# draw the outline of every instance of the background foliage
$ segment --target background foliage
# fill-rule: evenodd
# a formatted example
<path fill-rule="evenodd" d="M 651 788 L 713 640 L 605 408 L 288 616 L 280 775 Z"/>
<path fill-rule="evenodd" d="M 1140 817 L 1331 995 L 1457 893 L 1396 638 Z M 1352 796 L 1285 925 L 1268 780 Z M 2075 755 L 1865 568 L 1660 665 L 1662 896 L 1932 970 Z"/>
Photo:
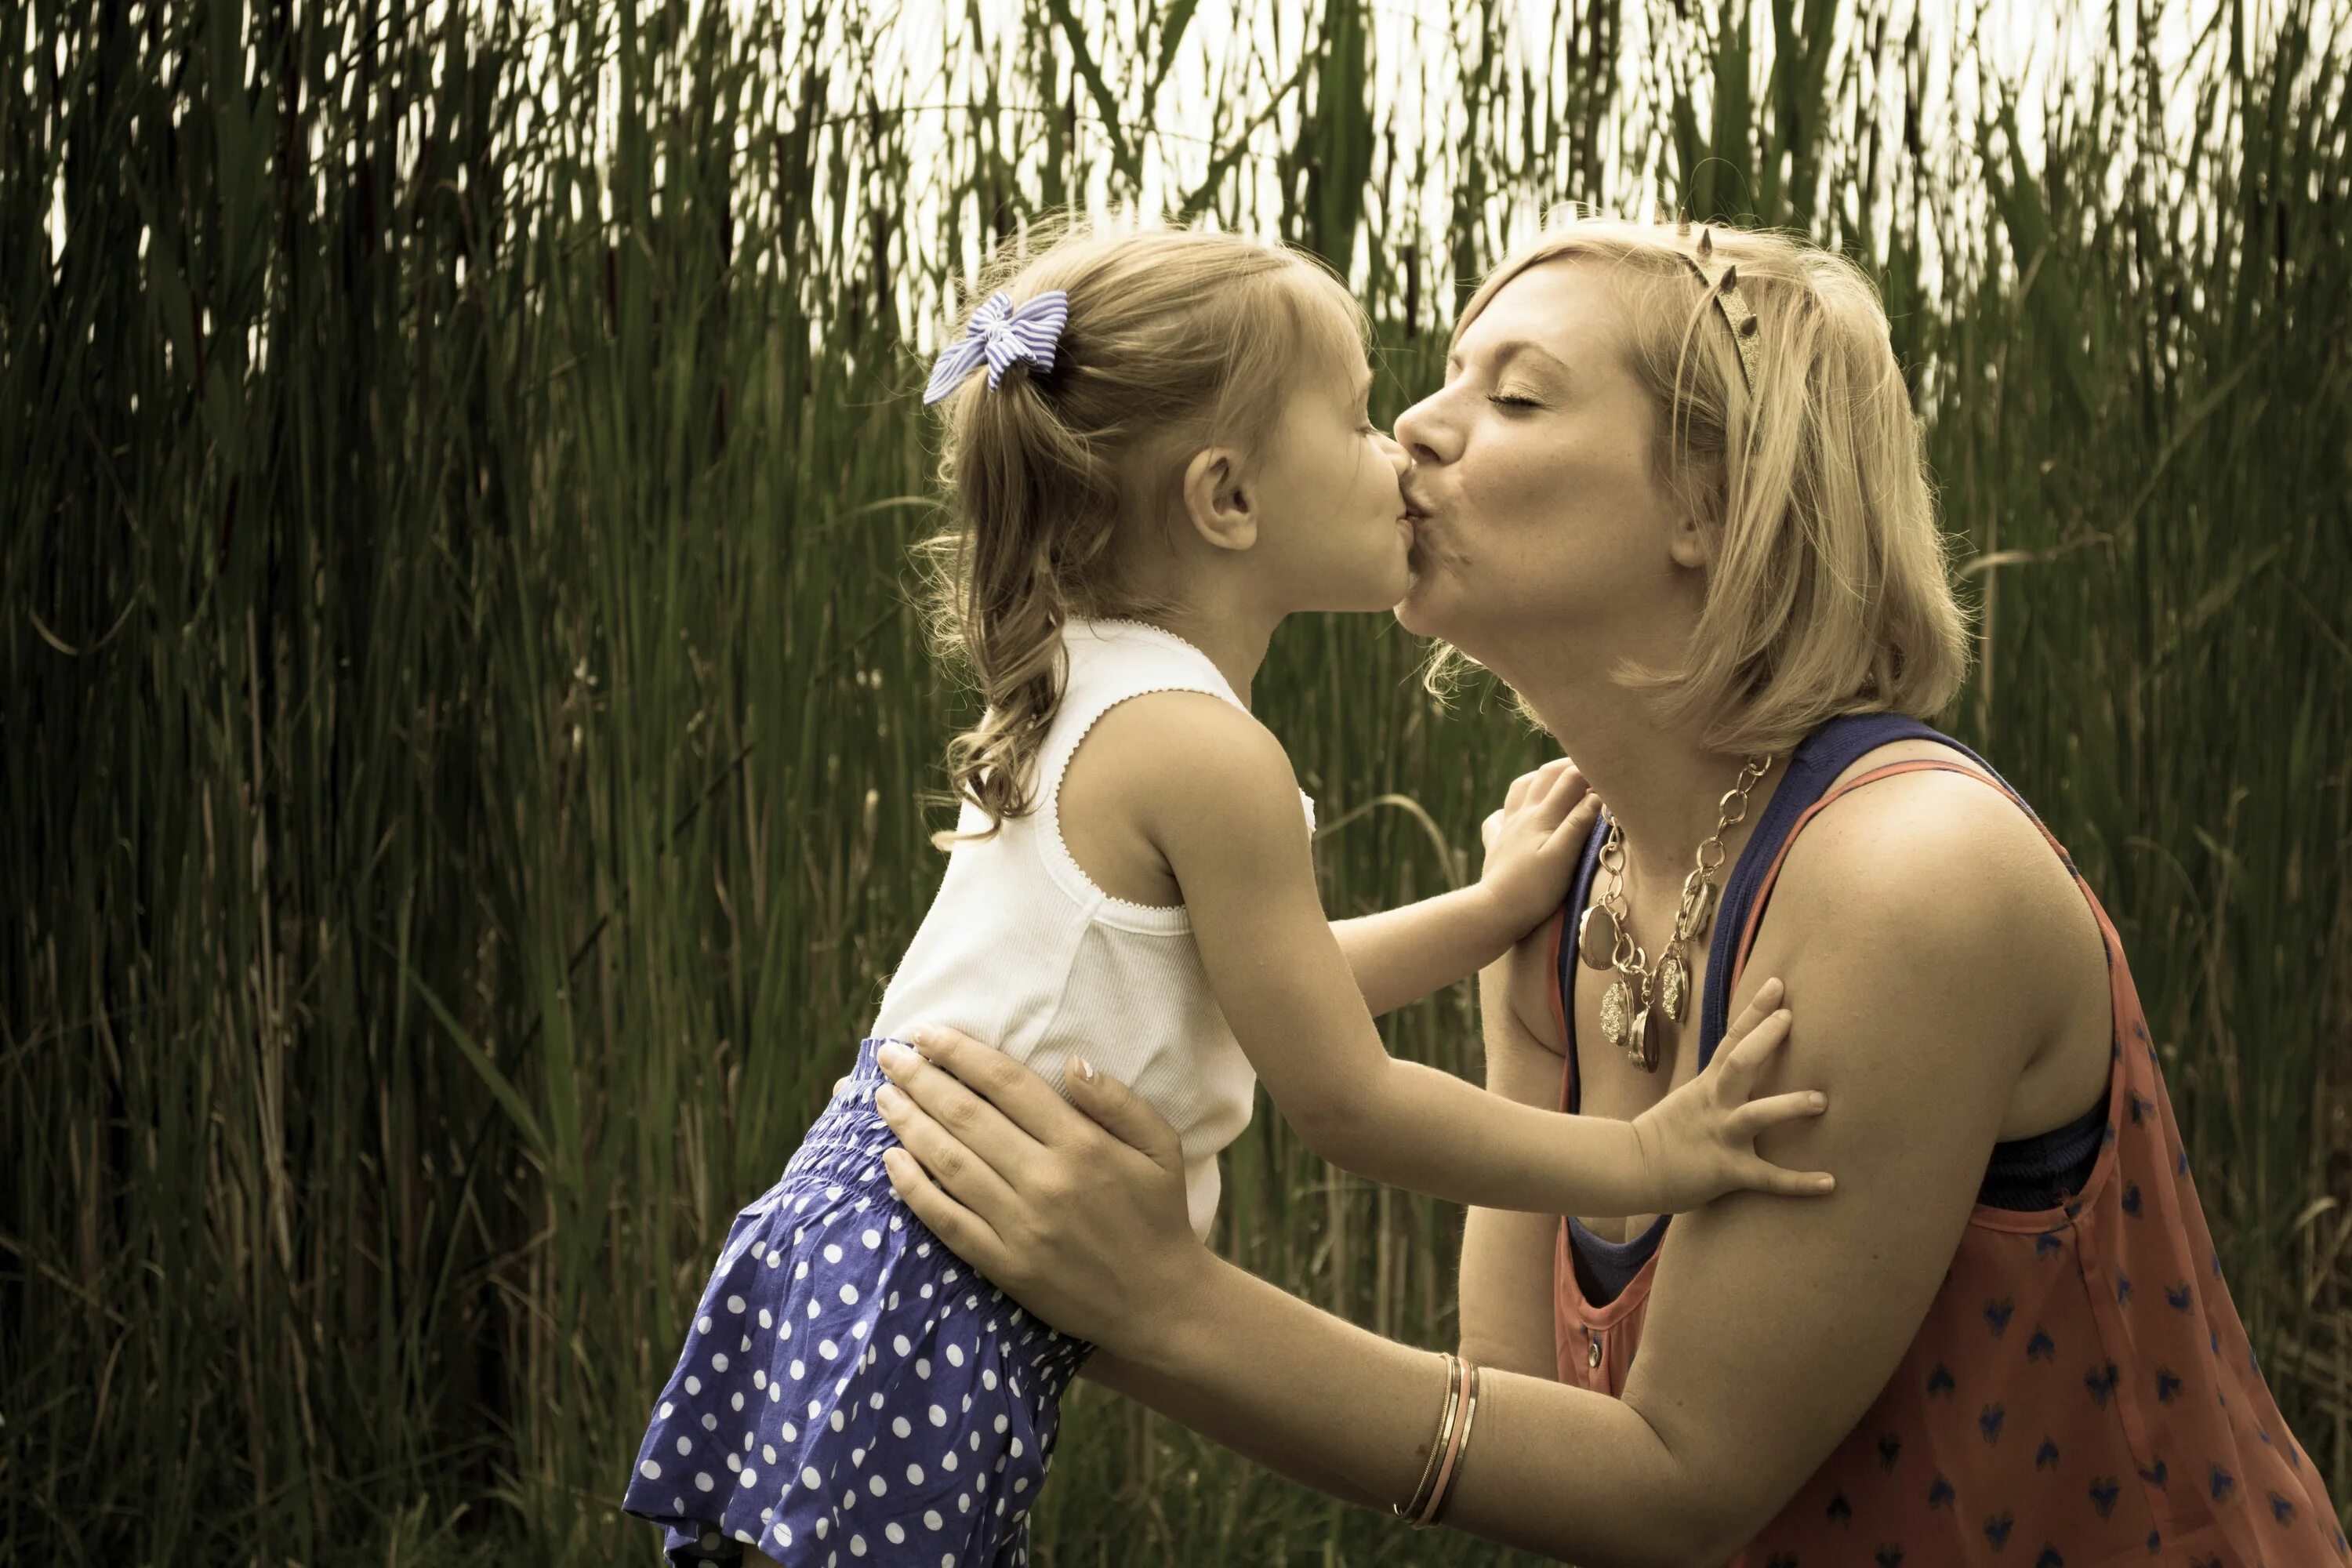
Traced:
<path fill-rule="evenodd" d="M 2238 1301 L 2296 1433 L 2352 1501 L 2352 380 L 2344 222 L 2352 206 L 2343 0 L 2015 7 L 1978 24 L 1899 0 L 1298 3 L 1234 23 L 1181 0 L 714 5 L 375 0 L 35 0 L 0 18 L 0 1556 L 20 1562 L 645 1562 L 652 1534 L 613 1511 L 647 1406 L 729 1219 L 767 1184 L 844 1062 L 939 873 L 921 803 L 962 696 L 936 680 L 906 602 L 905 542 L 929 526 L 929 435 L 910 395 L 957 278 L 1033 213 L 1073 201 L 1179 212 L 1307 244 L 1349 270 L 1379 321 L 1385 413 L 1433 384 L 1451 310 L 1497 250 L 1562 198 L 1792 226 L 1857 254 L 1883 282 L 1982 632 L 1976 676 L 1948 721 L 2018 781 L 2074 851 L 2128 942 Z M 1280 638 L 1259 696 L 1323 809 L 1318 863 L 1335 914 L 1410 900 L 1465 878 L 1476 820 L 1541 747 L 1492 702 L 1433 709 L 1391 624 L 1302 621 Z M 1498 1562 L 1508 1554 L 1331 1506 L 1095 1393 L 1081 1393 L 1038 1526 L 1044 1563 Z M 1456 1214 L 1325 1170 L 1267 1115 L 1231 1152 L 1220 1245 L 1260 1272 L 1383 1333 L 1447 1342 Z M 1394 1049 L 1476 1072 L 1467 987 L 1391 1020 Z"/>

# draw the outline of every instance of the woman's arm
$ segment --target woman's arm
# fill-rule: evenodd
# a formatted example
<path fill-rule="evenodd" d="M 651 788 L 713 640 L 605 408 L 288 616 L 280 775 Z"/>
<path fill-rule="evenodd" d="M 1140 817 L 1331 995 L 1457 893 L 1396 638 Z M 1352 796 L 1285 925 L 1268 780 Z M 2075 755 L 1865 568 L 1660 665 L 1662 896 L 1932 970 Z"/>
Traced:
<path fill-rule="evenodd" d="M 1622 1401 L 1503 1372 L 1492 1377 L 1448 1520 L 1459 1529 L 1585 1563 L 1718 1563 L 1763 1526 L 1838 1443 L 1892 1373 L 1941 1282 L 2017 1076 L 2074 984 L 2063 873 L 2051 887 L 2046 848 L 2011 807 L 1978 784 L 1924 774 L 1885 783 L 1822 818 L 1792 854 L 1775 899 L 1778 952 L 1759 944 L 1751 973 L 1779 967 L 1803 1017 L 1786 1071 L 1830 1085 L 1839 1113 L 1773 1133 L 1786 1155 L 1856 1173 L 1833 1199 L 1804 1205 L 1737 1194 L 1678 1220 L 1653 1286 L 1641 1353 Z M 1363 1334 L 1213 1258 L 1190 1233 L 1173 1133 L 1120 1086 L 1076 1075 L 1069 1105 L 1017 1063 L 943 1031 L 923 1031 L 932 1064 L 893 1052 L 886 1110 L 907 1146 L 886 1157 L 900 1194 L 945 1241 L 1049 1322 L 1095 1341 L 1225 1415 L 1256 1453 L 1285 1452 L 1374 1498 L 1402 1499 L 1422 1472 L 1443 1387 L 1439 1359 Z"/>
<path fill-rule="evenodd" d="M 1465 1215 L 1459 1279 L 1460 1352 L 1481 1364 L 1544 1378 L 1554 1376 L 1553 1264 L 1558 1216 L 1473 1206 Z M 1558 1105 L 1565 1042 L 1555 1047 L 1546 1037 L 1557 1033 L 1547 1021 L 1540 1036 L 1518 999 L 1538 985 L 1551 956 L 1549 927 L 1539 927 L 1480 974 L 1479 994 L 1487 1090 L 1521 1104 L 1546 1109 Z"/>

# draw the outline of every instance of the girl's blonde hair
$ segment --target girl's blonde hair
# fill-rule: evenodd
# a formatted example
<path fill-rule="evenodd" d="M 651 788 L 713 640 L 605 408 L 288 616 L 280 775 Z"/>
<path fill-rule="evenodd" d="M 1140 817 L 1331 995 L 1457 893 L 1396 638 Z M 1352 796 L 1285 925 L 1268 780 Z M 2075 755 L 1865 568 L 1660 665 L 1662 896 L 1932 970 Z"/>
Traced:
<path fill-rule="evenodd" d="M 1748 390 L 1733 331 L 1694 266 L 1700 232 L 1685 226 L 1580 216 L 1548 230 L 1505 259 L 1472 296 L 1454 328 L 1455 340 L 1506 283 L 1534 266 L 1570 258 L 1598 265 L 1623 304 L 1631 370 L 1659 414 L 1653 461 L 1663 484 L 1713 538 L 1701 616 L 1678 668 L 1622 668 L 1624 683 L 1652 691 L 1664 723 L 1700 722 L 1707 745 L 1727 752 L 1784 752 L 1822 721 L 1841 713 L 1887 710 L 1927 719 L 1947 706 L 1960 686 L 1968 661 L 1967 620 L 1952 592 L 1949 555 L 1927 479 L 1922 437 L 1874 286 L 1848 258 L 1784 234 L 1713 226 L 1707 280 L 1736 266 L 1738 289 L 1758 318 L 1756 387 Z M 1442 696 L 1463 654 L 1441 645 L 1425 677 Z"/>
<path fill-rule="evenodd" d="M 1309 375 L 1337 374 L 1342 353 L 1360 356 L 1368 335 L 1360 307 L 1317 258 L 1284 246 L 1187 227 L 1118 234 L 1081 229 L 1066 216 L 1031 232 L 1029 245 L 996 263 L 979 281 L 975 300 L 1003 289 L 1016 306 L 1050 289 L 1067 292 L 1067 316 L 1049 372 L 1016 361 L 992 389 L 982 369 L 943 402 L 947 436 L 939 474 L 954 512 L 950 526 L 917 547 L 929 574 L 927 619 L 936 651 L 966 671 L 987 703 L 982 721 L 950 742 L 947 757 L 954 796 L 974 802 L 990 819 L 982 838 L 1034 807 L 1032 770 L 1058 702 L 1062 626 L 1072 617 L 1150 617 L 1172 609 L 1118 581 L 1111 543 L 1121 526 L 1166 519 L 1181 502 L 1181 467 L 1202 446 L 1231 442 L 1248 451 L 1275 426 L 1286 394 Z"/>

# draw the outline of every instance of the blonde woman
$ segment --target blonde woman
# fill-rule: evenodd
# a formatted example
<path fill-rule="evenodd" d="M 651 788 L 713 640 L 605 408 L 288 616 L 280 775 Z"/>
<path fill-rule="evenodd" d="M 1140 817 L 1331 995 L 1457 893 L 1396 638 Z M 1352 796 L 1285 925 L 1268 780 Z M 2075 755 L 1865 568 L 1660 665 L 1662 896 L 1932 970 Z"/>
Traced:
<path fill-rule="evenodd" d="M 1908 398 L 1868 281 L 1843 258 L 1780 237 L 1593 220 L 1556 228 L 1496 269 L 1463 312 L 1443 387 L 1398 420 L 1417 536 L 1401 622 L 1481 662 L 1510 685 L 1608 802 L 1560 914 L 1481 973 L 1489 1089 L 1523 1104 L 1630 1119 L 1709 1068 L 1727 1015 L 1776 975 L 1799 1022 L 1771 1072 L 1827 1089 L 1833 1110 L 1759 1141 L 1775 1160 L 1841 1173 L 1834 1197 L 1801 1205 L 1735 1192 L 1666 1223 L 1471 1208 L 1462 1257 L 1459 1355 L 1394 1345 L 1322 1313 L 1214 1258 L 1186 1226 L 1172 1139 L 1108 1073 L 1074 1072 L 1069 1104 L 1012 1062 L 945 1028 L 885 1058 L 893 1184 L 933 1230 L 1044 1319 L 1100 1347 L 1087 1373 L 1330 1493 L 1587 1564 L 2268 1564 L 2341 1563 L 2347 1548 L 2331 1501 L 2266 1388 L 2222 1277 L 2116 933 L 2061 848 L 1982 760 L 1926 725 L 1959 685 L 1965 653 Z"/>

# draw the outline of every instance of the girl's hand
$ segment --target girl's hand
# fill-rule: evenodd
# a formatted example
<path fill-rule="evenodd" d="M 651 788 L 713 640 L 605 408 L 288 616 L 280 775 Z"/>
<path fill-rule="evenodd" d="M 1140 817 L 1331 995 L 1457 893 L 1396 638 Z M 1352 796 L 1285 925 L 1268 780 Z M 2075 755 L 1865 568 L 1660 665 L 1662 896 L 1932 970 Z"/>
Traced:
<path fill-rule="evenodd" d="M 1752 1149 L 1756 1136 L 1773 1127 L 1818 1115 L 1827 1108 L 1825 1094 L 1801 1090 L 1753 1100 L 1749 1098 L 1763 1066 L 1789 1035 L 1790 1013 L 1777 1006 L 1783 990 L 1776 978 L 1768 980 L 1727 1033 L 1710 1067 L 1636 1119 L 1633 1124 L 1643 1156 L 1643 1180 L 1655 1213 L 1685 1212 L 1729 1191 L 1750 1189 L 1782 1195 L 1825 1195 L 1835 1188 L 1829 1173 L 1799 1173 L 1773 1164 Z"/>
<path fill-rule="evenodd" d="M 1206 1278 L 1213 1259 L 1191 1229 L 1181 1146 L 1172 1127 L 1127 1087 L 1073 1062 L 1066 1077 L 1067 1102 L 1029 1068 L 953 1030 L 925 1026 L 906 1032 L 921 1051 L 885 1046 L 879 1062 L 890 1083 L 877 1092 L 876 1106 L 904 1146 L 882 1156 L 893 1188 L 940 1240 L 1050 1326 L 1132 1358 L 1145 1352 L 1155 1334 L 1181 1321 L 1187 1289 Z"/>
<path fill-rule="evenodd" d="M 1570 761 L 1561 757 L 1514 780 L 1503 808 L 1487 816 L 1480 829 L 1486 854 L 1479 886 L 1493 906 L 1506 942 L 1515 942 L 1558 910 L 1567 898 L 1582 849 L 1599 813 L 1601 802 Z"/>

